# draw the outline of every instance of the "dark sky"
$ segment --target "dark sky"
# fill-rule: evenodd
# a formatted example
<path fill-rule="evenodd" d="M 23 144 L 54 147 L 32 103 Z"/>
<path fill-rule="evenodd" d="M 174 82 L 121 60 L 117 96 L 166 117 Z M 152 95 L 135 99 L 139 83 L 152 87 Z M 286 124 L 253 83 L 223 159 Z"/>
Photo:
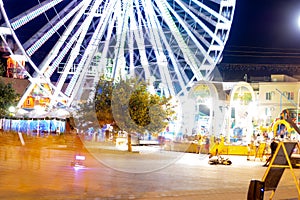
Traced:
<path fill-rule="evenodd" d="M 300 64 L 300 28 L 298 25 L 298 18 L 300 15 L 300 0 L 237 0 L 235 14 L 229 38 L 224 50 L 222 63 L 251 63 L 270 64 L 277 63 Z"/>

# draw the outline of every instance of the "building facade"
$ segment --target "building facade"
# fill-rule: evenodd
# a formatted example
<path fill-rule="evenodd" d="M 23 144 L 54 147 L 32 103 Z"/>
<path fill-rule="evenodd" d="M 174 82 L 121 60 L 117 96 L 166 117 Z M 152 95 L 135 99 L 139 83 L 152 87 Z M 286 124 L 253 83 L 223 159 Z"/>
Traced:
<path fill-rule="evenodd" d="M 292 108 L 297 109 L 299 106 L 299 96 L 300 82 L 267 82 L 265 83 L 259 83 L 259 89 L 257 97 L 258 107 L 258 117 L 264 120 L 265 124 L 271 124 L 274 119 L 278 117 L 283 109 Z"/>

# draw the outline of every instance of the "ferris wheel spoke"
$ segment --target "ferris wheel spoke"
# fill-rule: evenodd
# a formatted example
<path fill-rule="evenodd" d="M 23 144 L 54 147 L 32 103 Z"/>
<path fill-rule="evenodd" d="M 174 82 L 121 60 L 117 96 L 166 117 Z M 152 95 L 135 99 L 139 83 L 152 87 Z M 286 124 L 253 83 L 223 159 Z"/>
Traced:
<path fill-rule="evenodd" d="M 160 29 L 158 29 L 160 32 L 160 36 L 166 49 L 168 53 L 168 58 L 164 53 L 163 57 L 163 61 L 167 63 L 168 63 L 168 69 L 171 79 L 167 79 L 168 81 L 168 85 L 169 87 L 171 82 L 173 85 L 174 90 L 174 94 L 178 95 L 178 92 L 182 90 L 184 92 L 183 93 L 187 94 L 187 90 L 184 83 L 188 81 L 188 78 L 186 74 L 184 73 L 182 63 L 178 62 L 177 57 L 176 59 L 175 53 L 167 39 L 167 38 L 164 32 Z"/>
<path fill-rule="evenodd" d="M 170 9 L 180 24 L 184 29 L 188 36 L 191 40 L 194 43 L 188 42 L 191 44 L 187 45 L 190 47 L 195 46 L 197 50 L 198 49 L 199 49 L 201 53 L 200 57 L 205 57 L 206 55 L 206 58 L 212 66 L 214 62 L 206 53 L 207 52 L 203 47 L 198 40 L 200 39 L 204 44 L 209 47 L 209 42 L 202 36 L 198 34 L 198 31 L 194 30 L 187 24 L 184 21 L 173 9 Z M 192 68 L 192 69 L 195 75 L 195 71 L 199 71 L 198 65 L 199 66 L 200 66 L 198 63 L 197 68 Z M 193 17 L 194 20 L 195 18 L 197 22 L 196 16 L 190 13 L 191 17 Z M 198 38 L 195 37 L 198 36 Z M 182 4 L 181 6 L 183 6 Z M 213 34 L 212 32 L 211 34 Z M 204 75 L 205 77 L 205 74 Z"/>
<path fill-rule="evenodd" d="M 168 95 L 176 96 L 176 91 L 174 90 L 174 86 L 169 67 L 169 62 L 168 64 L 167 58 L 164 52 L 164 43 L 167 43 L 166 37 L 162 30 L 161 25 L 157 18 L 154 10 L 152 4 L 149 4 L 144 1 L 143 7 L 147 8 L 149 9 L 145 9 L 145 15 L 147 20 L 148 21 L 143 23 L 145 24 L 147 23 L 146 29 L 147 29 L 149 35 L 149 39 L 155 55 L 155 56 L 154 60 L 157 62 L 152 66 L 152 75 L 156 80 L 154 81 L 160 83 L 157 85 L 164 85 L 164 88 L 159 88 L 157 89 L 164 90 L 160 92 L 162 93 L 166 93 Z M 160 38 L 164 38 L 164 41 Z"/>
<path fill-rule="evenodd" d="M 173 88 L 170 77 L 166 75 L 164 75 L 164 71 L 167 67 L 166 59 L 164 59 L 163 50 L 163 46 L 160 40 L 160 38 L 158 34 L 158 30 L 159 28 L 156 24 L 155 19 L 156 19 L 155 15 L 153 15 L 154 11 L 151 4 L 147 4 L 150 2 L 143 1 L 142 4 L 144 8 L 149 8 L 144 10 L 145 14 L 145 18 L 141 18 L 144 25 L 148 24 L 145 28 L 149 38 L 149 42 L 151 43 L 151 47 L 156 57 L 156 58 L 152 59 L 158 63 L 152 67 L 152 76 L 155 77 L 156 81 L 163 82 L 167 82 L 171 84 L 170 87 L 170 93 L 175 94 L 172 88 Z M 142 13 L 139 12 L 141 17 Z"/>
<path fill-rule="evenodd" d="M 66 64 L 64 67 L 62 74 L 57 84 L 57 89 L 54 93 L 54 98 L 56 98 L 59 93 L 59 91 L 61 91 L 64 84 L 71 70 L 73 71 L 73 76 L 66 90 L 66 95 L 70 97 L 70 88 L 74 89 L 75 81 L 77 81 L 79 75 L 82 70 L 84 64 L 88 58 L 89 56 L 85 53 L 93 51 L 90 51 L 86 50 L 83 55 L 80 53 L 81 47 L 82 47 L 84 42 L 90 43 L 94 44 L 93 40 L 94 38 L 93 37 L 88 41 L 84 41 L 87 34 L 88 33 L 90 24 L 92 24 L 94 16 L 93 14 L 95 14 L 101 2 L 102 1 L 98 1 L 93 3 L 89 9 L 90 12 L 84 20 L 79 29 L 78 32 L 79 37 L 76 40 L 71 51 Z M 75 60 L 80 57 L 80 63 L 74 66 Z M 85 46 L 86 49 L 89 49 L 90 46 Z M 93 35 L 95 38 L 95 34 Z"/>
<path fill-rule="evenodd" d="M 11 25 L 14 30 L 18 29 L 19 28 L 37 17 L 43 14 L 48 10 L 52 8 L 56 5 L 63 1 L 64 0 L 47 0 L 43 2 L 39 4 L 38 4 L 32 8 L 27 11 L 24 12 L 20 15 L 12 19 L 11 20 Z"/>
<path fill-rule="evenodd" d="M 209 22 L 213 25 L 216 26 L 219 21 L 223 22 L 224 23 L 230 23 L 230 20 L 225 16 L 222 13 L 218 12 L 206 5 L 202 2 L 198 0 L 192 0 L 193 4 L 194 2 L 193 6 L 189 6 L 190 9 L 192 10 L 196 10 L 195 5 L 197 5 L 199 7 L 198 10 L 203 10 L 203 9 L 207 11 L 207 15 L 200 15 L 202 14 L 200 11 L 194 12 L 197 13 L 204 19 L 208 22 Z M 220 3 L 221 2 L 217 3 L 220 4 Z M 204 17 L 205 16 L 207 17 Z"/>
<path fill-rule="evenodd" d="M 205 25 L 203 21 L 202 21 L 194 14 L 183 4 L 180 1 L 176 0 L 175 0 L 184 11 L 190 16 L 191 16 L 191 18 L 195 20 L 195 23 L 196 21 L 210 37 L 220 45 L 224 45 L 220 38 L 216 36 L 212 30 L 206 25 Z M 173 14 L 175 13 L 173 9 L 169 9 L 171 10 Z"/>
<path fill-rule="evenodd" d="M 67 21 L 72 17 L 73 17 L 76 12 L 82 7 L 82 3 L 75 6 L 77 7 L 72 8 L 73 5 L 69 4 L 66 8 L 66 10 L 71 11 L 66 13 L 66 12 L 67 11 L 63 10 L 57 15 L 52 19 L 34 35 L 26 42 L 23 45 L 26 50 L 26 53 L 30 56 L 32 55 L 46 42 L 55 34 L 56 34 L 59 29 L 63 26 L 64 26 Z"/>
<path fill-rule="evenodd" d="M 187 63 L 193 70 L 193 71 L 199 80 L 203 79 L 202 78 L 202 76 L 196 69 L 197 65 L 198 65 L 192 53 L 182 37 L 182 36 L 179 31 L 178 28 L 175 23 L 169 12 L 170 8 L 169 4 L 166 2 L 156 2 L 162 14 L 162 16 L 165 21 L 170 29 L 170 30 L 176 41 L 181 52 Z"/>
<path fill-rule="evenodd" d="M 46 76 L 49 77 L 51 76 L 59 65 L 59 64 L 66 55 L 67 53 L 78 36 L 81 30 L 77 28 L 75 33 L 73 33 L 75 28 L 75 27 L 84 13 L 86 8 L 87 8 L 87 5 L 85 5 L 81 2 L 72 10 L 67 11 L 71 13 L 78 11 L 66 29 L 60 37 L 58 41 L 53 47 L 44 60 L 40 65 L 42 66 L 42 71 L 45 72 Z"/>
<path fill-rule="evenodd" d="M 227 20 L 223 20 L 217 21 L 220 22 L 216 25 L 214 33 L 218 37 L 224 42 L 224 45 L 218 45 L 214 44 L 214 41 L 212 41 L 207 51 L 207 55 L 213 59 L 214 61 L 213 65 L 212 66 L 208 60 L 207 61 L 208 56 L 207 58 L 206 56 L 201 65 L 200 70 L 203 70 L 207 72 L 206 76 L 206 80 L 208 80 L 211 78 L 208 78 L 211 74 L 215 65 L 219 62 L 221 55 L 222 52 L 224 48 L 225 43 L 228 39 L 229 33 L 231 26 L 235 5 L 235 1 L 221 1 L 220 4 L 219 14 L 219 18 L 223 19 L 224 16 Z"/>
<path fill-rule="evenodd" d="M 117 7 L 117 13 L 120 13 L 117 18 L 116 23 L 117 24 L 116 31 L 117 40 L 116 41 L 116 52 L 113 63 L 114 65 L 112 75 L 113 75 L 113 79 L 117 80 L 121 77 L 124 78 L 123 75 L 125 74 L 123 70 L 124 70 L 126 63 L 124 56 L 124 49 L 125 45 L 126 37 L 128 31 L 129 11 L 130 3 L 131 2 L 127 1 L 122 3 L 124 4 L 121 9 L 121 6 L 122 2 L 118 2 Z"/>
<path fill-rule="evenodd" d="M 99 41 L 99 47 L 97 48 L 101 49 L 101 52 L 99 52 L 101 57 L 99 61 L 97 66 L 97 72 L 98 74 L 102 73 L 107 77 L 112 78 L 112 77 L 111 73 L 108 73 L 106 67 L 108 68 L 112 68 L 111 63 L 112 65 L 112 58 L 108 58 L 113 56 L 109 55 L 110 44 L 113 39 L 113 31 L 117 15 L 113 15 L 113 12 L 110 11 L 113 10 L 116 3 L 110 3 L 107 7 L 107 9 L 103 11 L 106 14 L 100 19 L 99 26 L 101 27 L 97 38 Z M 80 82 L 81 81 L 77 82 L 75 88 L 73 92 L 73 98 L 75 98 L 76 91 L 79 91 L 79 87 L 83 84 Z M 106 30 L 107 30 L 107 33 L 106 40 L 102 41 L 101 40 Z M 97 84 L 99 77 L 95 77 L 93 84 L 94 87 Z M 108 25 L 107 29 L 104 24 L 108 24 Z M 108 23 L 109 20 L 112 23 Z M 92 93 L 91 96 L 95 96 Z"/>
<path fill-rule="evenodd" d="M 167 40 L 167 38 L 163 31 L 160 28 L 160 36 L 166 49 L 168 53 L 168 58 L 167 58 L 165 54 L 160 60 L 164 62 L 162 63 L 168 63 L 168 70 L 172 81 L 169 80 L 171 79 L 167 79 L 170 87 L 171 85 L 169 84 L 173 83 L 173 86 L 170 88 L 174 88 L 174 94 L 176 94 L 179 92 L 177 91 L 183 90 L 184 93 L 187 93 L 187 91 L 184 83 L 189 80 L 188 79 L 188 78 L 185 73 L 184 73 L 180 64 L 177 60 L 175 55 L 170 45 Z M 168 59 L 169 59 L 172 64 L 171 67 L 168 61 Z"/>
<path fill-rule="evenodd" d="M 107 39 L 105 40 L 103 45 L 102 44 L 101 45 L 102 41 L 100 42 L 100 46 L 103 46 L 102 48 L 100 62 L 99 60 L 99 65 L 100 67 L 98 69 L 99 73 L 101 72 L 105 73 L 105 67 L 103 66 L 106 66 L 108 61 L 106 58 L 108 57 L 108 53 L 110 46 L 109 47 L 110 43 L 113 33 L 114 23 L 116 20 L 116 16 L 118 15 L 109 15 L 111 16 L 107 17 L 107 20 L 111 19 L 111 24 L 110 22 L 107 28 Z M 104 35 L 103 34 L 105 30 L 104 26 L 101 25 L 100 35 Z M 107 74 L 106 74 L 109 78 L 111 76 Z M 102 24 L 104 23 L 99 23 Z"/>
<path fill-rule="evenodd" d="M 137 44 L 137 48 L 139 49 L 139 53 L 141 58 L 141 65 L 144 70 L 146 80 L 147 79 L 151 78 L 150 77 L 149 63 L 146 54 L 146 48 L 150 48 L 145 44 L 145 39 L 144 34 L 148 34 L 147 31 L 143 34 L 142 29 L 137 27 L 142 27 L 142 24 L 138 24 L 138 21 L 135 20 L 134 13 L 132 9 L 131 15 L 132 16 L 130 16 L 132 20 L 130 24 L 131 26 L 131 31 L 129 32 L 133 32 L 132 38 L 134 34 Z M 138 12 L 139 17 L 141 17 L 141 14 Z"/>
<path fill-rule="evenodd" d="M 79 90 L 80 85 L 81 86 L 85 76 L 82 76 L 82 73 L 88 73 L 89 64 L 93 58 L 90 54 L 91 52 L 95 52 L 98 47 L 99 43 L 99 38 L 101 38 L 104 33 L 106 26 L 103 26 L 103 23 L 108 22 L 108 21 L 112 15 L 112 9 L 109 9 L 110 12 L 106 12 L 106 15 L 101 18 L 95 30 L 93 30 L 93 34 L 91 39 L 85 50 L 84 55 L 83 53 L 82 58 L 79 63 L 75 70 L 76 70 L 73 76 L 72 77 L 70 82 L 66 90 L 66 94 L 72 98 L 70 99 L 74 99 L 76 94 Z M 109 6 L 108 4 L 108 8 L 114 7 L 115 6 L 117 1 L 111 1 Z M 98 70 L 94 70 L 94 73 L 98 74 Z M 93 87 L 96 82 L 94 81 L 91 87 Z M 100 5 L 95 4 L 95 8 Z M 102 11 L 105 12 L 105 10 Z M 103 56 L 102 54 L 101 57 Z M 104 61 L 99 61 L 102 62 Z"/>
<path fill-rule="evenodd" d="M 149 21 L 149 30 L 151 38 L 150 40 L 155 51 L 156 52 L 157 62 L 159 66 L 159 70 L 161 77 L 163 77 L 161 81 L 162 83 L 168 86 L 170 94 L 174 95 L 175 97 L 176 92 L 174 89 L 173 81 L 170 70 L 168 67 L 168 63 L 167 58 L 163 51 L 165 45 L 166 46 L 167 50 L 171 52 L 172 52 L 165 35 L 159 22 L 155 14 L 155 12 L 152 6 L 150 5 L 146 5 L 144 6 L 150 9 L 145 10 L 147 16 Z M 174 55 L 170 53 L 171 60 L 173 61 L 174 66 L 177 66 Z M 184 88 L 184 86 L 185 85 L 181 84 L 181 88 Z M 183 83 L 183 81 L 179 82 Z"/>
<path fill-rule="evenodd" d="M 207 0 L 214 3 L 220 4 L 222 0 Z"/>
<path fill-rule="evenodd" d="M 86 27 L 82 25 L 76 28 L 75 28 L 78 23 L 85 24 L 82 22 L 80 22 L 80 20 L 85 13 L 89 6 L 89 4 L 82 4 L 85 2 L 81 2 L 77 7 L 69 12 L 70 13 L 77 11 L 80 7 L 80 9 L 71 22 L 65 31 L 62 35 L 59 41 L 49 54 L 49 57 L 44 60 L 49 62 L 47 63 L 49 64 L 43 64 L 46 68 L 44 71 L 47 76 L 50 77 L 59 66 L 63 60 L 75 43 L 79 44 L 79 40 L 78 39 L 82 34 L 82 30 L 87 28 Z M 74 34 L 74 28 L 76 31 Z M 70 63 L 70 60 L 66 61 Z M 74 69 L 71 70 L 74 72 Z M 50 65 L 50 61 L 52 64 Z M 74 55 L 74 51 L 73 54 L 71 55 Z M 90 23 L 89 21 L 88 24 Z M 78 51 L 78 46 L 77 49 Z"/>

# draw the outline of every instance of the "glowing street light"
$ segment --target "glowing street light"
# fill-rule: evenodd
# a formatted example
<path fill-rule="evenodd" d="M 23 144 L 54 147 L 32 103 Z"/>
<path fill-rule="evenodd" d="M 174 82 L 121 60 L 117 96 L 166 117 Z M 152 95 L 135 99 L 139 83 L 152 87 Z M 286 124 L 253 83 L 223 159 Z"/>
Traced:
<path fill-rule="evenodd" d="M 16 110 L 14 106 L 10 106 L 8 110 L 11 117 L 13 114 L 13 112 L 14 114 Z"/>
<path fill-rule="evenodd" d="M 16 108 L 14 106 L 10 106 L 8 109 L 9 113 L 9 117 L 10 117 L 14 116 L 16 112 Z"/>
<path fill-rule="evenodd" d="M 9 112 L 9 116 L 11 116 L 9 117 L 13 116 L 16 110 L 14 106 L 10 106 L 8 110 Z M 12 127 L 12 120 L 10 117 L 10 131 L 11 131 Z"/>

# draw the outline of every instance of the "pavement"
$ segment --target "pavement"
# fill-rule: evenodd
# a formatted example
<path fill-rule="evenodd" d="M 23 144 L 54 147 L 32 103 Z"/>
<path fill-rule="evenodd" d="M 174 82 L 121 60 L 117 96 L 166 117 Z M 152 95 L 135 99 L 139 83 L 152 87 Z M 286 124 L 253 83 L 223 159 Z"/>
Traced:
<path fill-rule="evenodd" d="M 108 144 L 85 144 L 86 150 L 70 149 L 63 145 L 57 146 L 57 148 L 35 148 L 23 146 L 0 145 L 0 199 L 19 199 L 23 200 L 32 199 L 86 199 L 97 200 L 134 199 L 149 200 L 153 199 L 172 200 L 198 199 L 209 200 L 241 200 L 246 199 L 249 185 L 251 179 L 261 179 L 267 168 L 263 167 L 264 161 L 257 160 L 247 161 L 246 156 L 225 156 L 233 162 L 231 166 L 217 165 L 208 165 L 208 155 L 188 153 L 164 151 L 157 146 L 153 147 L 146 146 L 133 148 L 134 153 L 129 153 L 122 147 L 115 147 Z M 298 193 L 289 168 L 284 173 L 273 199 L 279 199 L 286 200 L 297 199 Z M 74 156 L 81 154 L 86 158 L 81 169 L 75 169 L 70 164 Z M 300 169 L 294 169 L 296 177 L 300 177 Z M 265 200 L 270 196 L 271 192 L 265 192 Z"/>

